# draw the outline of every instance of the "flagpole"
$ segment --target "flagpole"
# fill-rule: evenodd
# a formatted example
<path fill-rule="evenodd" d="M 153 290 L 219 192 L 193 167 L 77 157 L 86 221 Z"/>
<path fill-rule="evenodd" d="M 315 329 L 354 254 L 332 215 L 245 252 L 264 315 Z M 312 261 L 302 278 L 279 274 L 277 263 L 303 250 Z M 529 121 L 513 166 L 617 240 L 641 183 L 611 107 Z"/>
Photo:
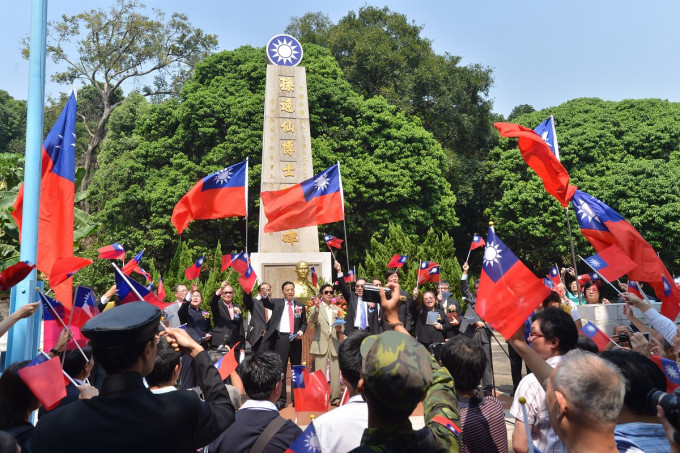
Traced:
<path fill-rule="evenodd" d="M 140 301 L 145 299 L 143 299 L 143 298 L 138 292 L 135 287 L 131 284 L 130 283 L 126 275 L 117 267 L 115 263 L 112 263 L 113 267 L 126 282 L 130 288 L 138 298 Z"/>
<path fill-rule="evenodd" d="M 617 288 L 588 263 L 584 258 L 579 255 L 579 258 L 589 267 L 604 281 L 608 284 L 621 296 L 621 291 Z"/>
<path fill-rule="evenodd" d="M 469 262 L 469 256 L 470 258 L 472 248 L 470 247 L 469 251 L 468 252 L 467 258 L 466 258 L 465 262 Z"/>
<path fill-rule="evenodd" d="M 421 268 L 423 260 L 421 259 L 419 263 L 417 275 L 417 285 L 416 290 L 419 294 L 419 281 L 420 279 L 418 274 L 420 273 Z"/>
<path fill-rule="evenodd" d="M 578 282 L 578 278 L 577 263 L 572 232 L 570 224 L 569 211 L 568 205 L 563 209 L 565 209 L 565 214 L 569 237 L 572 260 L 572 263 L 574 271 L 574 277 L 577 282 L 577 293 L 579 305 L 583 304 L 582 292 L 581 291 L 581 286 Z"/>
<path fill-rule="evenodd" d="M 40 290 L 39 292 L 42 297 L 42 300 L 47 304 L 54 315 L 59 322 L 62 326 L 62 327 L 70 332 L 70 329 L 66 326 L 64 322 L 47 298 Z M 90 359 L 86 356 L 77 341 L 73 339 L 74 343 L 86 361 L 89 362 Z"/>
<path fill-rule="evenodd" d="M 78 385 L 71 377 L 68 373 L 63 370 L 63 362 L 62 365 L 62 372 L 65 377 L 67 377 L 72 384 L 77 387 Z M 49 360 L 52 358 L 42 350 L 40 350 L 40 354 L 47 358 Z"/>
<path fill-rule="evenodd" d="M 246 157 L 245 180 L 245 206 L 246 210 L 245 223 L 245 247 L 246 253 L 248 250 L 248 175 L 249 157 Z"/>
<path fill-rule="evenodd" d="M 344 192 L 341 177 L 340 166 L 340 162 L 336 161 L 338 166 L 339 184 L 341 197 L 341 201 L 343 213 L 343 229 L 345 238 L 346 260 L 347 268 L 349 271 L 349 253 L 347 232 L 346 225 L 346 214 L 344 204 Z M 356 274 L 355 277 L 356 280 Z"/>

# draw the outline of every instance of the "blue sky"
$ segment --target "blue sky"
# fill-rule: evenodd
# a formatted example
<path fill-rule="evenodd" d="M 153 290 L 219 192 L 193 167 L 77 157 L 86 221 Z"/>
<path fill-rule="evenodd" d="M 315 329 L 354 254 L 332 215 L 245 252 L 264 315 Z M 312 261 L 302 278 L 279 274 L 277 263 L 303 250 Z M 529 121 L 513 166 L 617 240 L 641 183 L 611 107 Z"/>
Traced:
<path fill-rule="evenodd" d="M 323 11 L 335 22 L 347 13 L 367 4 L 381 7 L 386 5 L 423 27 L 422 36 L 430 39 L 436 52 L 462 56 L 462 64 L 479 64 L 493 68 L 495 82 L 490 93 L 496 112 L 506 115 L 518 104 L 530 104 L 540 110 L 579 97 L 597 97 L 608 100 L 635 98 L 657 98 L 680 101 L 680 59 L 678 55 L 680 47 L 680 1 L 635 2 L 626 0 L 570 1 L 438 1 L 433 0 L 376 2 L 346 0 L 341 2 L 252 0 L 244 2 L 196 0 L 192 2 L 172 0 L 146 0 L 145 5 L 159 8 L 168 13 L 179 12 L 187 14 L 192 24 L 218 36 L 220 50 L 230 50 L 245 44 L 264 46 L 270 37 L 283 31 L 292 16 L 300 16 L 309 11 Z M 0 60 L 5 70 L 0 73 L 0 87 L 18 99 L 26 99 L 28 64 L 20 55 L 20 39 L 30 31 L 30 0 L 8 2 L 4 7 L 6 20 L 0 32 Z M 58 20 L 62 13 L 69 15 L 111 3 L 100 0 L 50 0 L 48 6 L 48 20 Z M 53 96 L 70 88 L 47 81 L 46 94 Z M 56 71 L 55 64 L 48 60 L 47 76 Z"/>

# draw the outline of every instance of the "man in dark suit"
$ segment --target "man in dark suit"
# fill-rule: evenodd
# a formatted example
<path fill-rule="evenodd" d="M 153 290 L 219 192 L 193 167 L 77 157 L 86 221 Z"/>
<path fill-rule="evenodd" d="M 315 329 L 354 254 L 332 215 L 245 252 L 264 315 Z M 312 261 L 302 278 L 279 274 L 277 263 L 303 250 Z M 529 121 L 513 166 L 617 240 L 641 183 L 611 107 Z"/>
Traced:
<path fill-rule="evenodd" d="M 437 308 L 443 309 L 449 319 L 452 327 L 452 331 L 453 335 L 457 335 L 459 332 L 460 316 L 462 315 L 460 312 L 460 303 L 452 297 L 452 294 L 449 290 L 449 282 L 445 281 L 441 281 L 439 285 L 436 298 L 437 304 Z"/>
<path fill-rule="evenodd" d="M 347 302 L 347 309 L 345 317 L 345 336 L 348 336 L 356 330 L 366 331 L 372 334 L 380 334 L 378 322 L 378 304 L 370 303 L 366 303 L 362 300 L 364 288 L 367 282 L 362 278 L 357 279 L 355 286 L 355 293 L 351 292 L 344 280 L 341 266 L 339 262 L 335 261 L 334 265 L 338 278 L 338 286 L 343 296 Z"/>
<path fill-rule="evenodd" d="M 209 446 L 209 451 L 217 453 L 246 453 L 252 451 L 267 453 L 283 453 L 295 440 L 303 432 L 296 424 L 281 417 L 275 405 L 285 384 L 281 375 L 281 361 L 277 354 L 273 352 L 263 351 L 256 354 L 243 364 L 240 374 L 248 399 L 236 413 L 236 421 L 213 442 Z M 263 448 L 253 448 L 258 441 Z"/>
<path fill-rule="evenodd" d="M 84 452 L 186 452 L 198 449 L 208 444 L 233 423 L 235 412 L 227 391 L 207 352 L 182 329 L 168 328 L 161 338 L 156 334 L 161 316 L 160 309 L 143 301 L 137 301 L 121 305 L 108 310 L 88 321 L 80 331 L 91 341 L 95 359 L 107 373 L 99 397 L 87 400 L 81 399 L 42 417 L 34 430 L 28 450 L 35 453 Z M 205 400 L 201 401 L 195 392 L 179 391 L 156 395 L 144 386 L 142 378 L 150 373 L 154 366 L 158 341 L 168 341 L 173 348 L 193 357 L 193 369 Z"/>
<path fill-rule="evenodd" d="M 233 303 L 234 295 L 234 288 L 229 285 L 227 281 L 223 281 L 220 288 L 215 292 L 210 301 L 210 307 L 212 312 L 214 323 L 212 341 L 213 348 L 218 348 L 224 345 L 228 345 L 231 349 L 236 343 L 240 343 L 237 349 L 236 354 L 237 360 L 239 356 L 239 350 L 243 347 L 244 335 L 244 328 L 241 309 Z"/>
<path fill-rule="evenodd" d="M 287 281 L 282 284 L 283 298 L 277 299 L 263 298 L 262 302 L 265 308 L 272 310 L 268 331 L 265 333 L 265 337 L 271 336 L 271 343 L 276 353 L 280 356 L 282 363 L 282 372 L 286 383 L 288 359 L 292 365 L 301 365 L 302 351 L 302 337 L 307 327 L 305 306 L 294 299 L 295 287 L 293 282 Z M 287 400 L 287 394 L 286 385 L 283 385 L 282 391 L 276 406 L 280 410 L 285 407 Z"/>
<path fill-rule="evenodd" d="M 271 314 L 271 310 L 265 308 L 262 302 L 262 298 L 269 298 L 271 294 L 271 287 L 268 283 L 264 282 L 259 285 L 259 296 L 253 299 L 250 294 L 244 292 L 243 301 L 251 316 L 249 326 L 245 336 L 250 345 L 253 353 L 270 349 L 270 341 L 273 331 L 268 329 L 268 322 Z"/>

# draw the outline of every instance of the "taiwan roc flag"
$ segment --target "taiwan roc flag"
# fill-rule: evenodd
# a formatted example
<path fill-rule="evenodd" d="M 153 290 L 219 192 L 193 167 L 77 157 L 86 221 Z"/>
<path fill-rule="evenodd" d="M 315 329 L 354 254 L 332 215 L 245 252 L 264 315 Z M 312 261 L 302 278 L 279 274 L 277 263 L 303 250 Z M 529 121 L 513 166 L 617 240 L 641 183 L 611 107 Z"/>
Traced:
<path fill-rule="evenodd" d="M 43 143 L 42 156 L 42 168 L 40 190 L 40 206 L 38 231 L 37 264 L 38 270 L 50 275 L 54 262 L 61 257 L 73 256 L 74 227 L 75 153 L 77 110 L 75 93 L 72 93 L 62 112 Z M 72 279 L 70 278 L 53 288 L 58 299 L 69 307 L 72 303 Z M 23 184 L 19 190 L 12 215 L 20 231 L 22 227 L 22 221 L 24 194 Z"/>
<path fill-rule="evenodd" d="M 507 339 L 517 330 L 540 303 L 546 298 L 550 291 L 544 284 L 543 280 L 536 277 L 510 250 L 496 235 L 493 227 L 489 227 L 485 250 L 478 294 L 476 303 L 479 315 Z"/>
<path fill-rule="evenodd" d="M 264 213 L 268 221 L 264 228 L 265 233 L 271 233 L 280 231 L 324 224 L 344 220 L 344 206 L 339 163 L 308 179 L 283 190 L 262 192 L 261 196 Z"/>
<path fill-rule="evenodd" d="M 248 160 L 246 161 L 233 165 L 206 176 L 193 186 L 191 190 L 178 202 L 173 211 L 171 221 L 176 228 L 180 235 L 193 219 L 216 219 L 235 216 L 247 216 L 247 182 Z"/>

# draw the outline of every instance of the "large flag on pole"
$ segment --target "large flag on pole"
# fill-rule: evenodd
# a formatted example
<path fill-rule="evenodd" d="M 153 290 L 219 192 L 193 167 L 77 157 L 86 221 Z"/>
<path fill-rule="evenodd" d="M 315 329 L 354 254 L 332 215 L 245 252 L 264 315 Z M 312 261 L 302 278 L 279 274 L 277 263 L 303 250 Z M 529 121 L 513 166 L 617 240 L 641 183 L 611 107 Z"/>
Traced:
<path fill-rule="evenodd" d="M 556 133 L 555 128 L 553 114 L 550 117 L 537 126 L 534 130 L 548 146 L 554 154 L 558 160 L 560 160 L 559 151 Z"/>
<path fill-rule="evenodd" d="M 680 291 L 674 284 L 671 289 L 674 297 L 663 297 L 666 290 L 662 280 L 664 275 L 667 281 L 672 281 L 672 276 L 654 250 L 644 239 L 637 230 L 616 211 L 598 199 L 577 189 L 572 200 L 574 206 L 581 231 L 598 253 L 616 244 L 621 250 L 637 266 L 628 272 L 628 276 L 631 280 L 648 282 L 662 302 L 661 313 L 670 319 L 675 319 L 680 311 L 680 306 L 671 301 L 680 299 Z"/>
<path fill-rule="evenodd" d="M 613 281 L 624 275 L 637 266 L 637 264 L 628 258 L 628 256 L 616 245 L 611 245 L 592 256 L 585 259 L 586 263 L 595 271 L 609 281 Z"/>
<path fill-rule="evenodd" d="M 75 93 L 72 93 L 62 112 L 43 143 L 41 181 L 40 210 L 38 232 L 37 263 L 38 270 L 50 275 L 53 265 L 57 258 L 73 256 L 75 169 L 76 114 L 77 106 Z M 72 303 L 72 279 L 70 278 L 53 288 L 57 298 L 69 307 Z M 24 187 L 22 183 L 17 196 L 12 216 L 21 232 L 22 222 Z"/>
<path fill-rule="evenodd" d="M 216 219 L 235 216 L 247 216 L 247 182 L 248 160 L 247 160 L 213 173 L 203 178 L 178 202 L 173 211 L 171 220 L 180 235 L 193 219 Z"/>
<path fill-rule="evenodd" d="M 569 174 L 543 139 L 534 131 L 517 124 L 499 122 L 494 124 L 502 137 L 519 137 L 518 146 L 525 161 L 537 174 L 542 180 L 546 191 L 555 197 L 563 207 L 567 207 L 577 187 L 569 184 L 570 179 Z"/>
<path fill-rule="evenodd" d="M 344 220 L 344 204 L 339 163 L 308 179 L 283 190 L 262 192 L 261 196 L 264 212 L 268 221 L 263 230 L 268 233 L 329 223 Z"/>
<path fill-rule="evenodd" d="M 519 328 L 539 304 L 550 294 L 550 290 L 544 284 L 543 280 L 536 277 L 512 252 L 496 235 L 493 227 L 489 227 L 476 303 L 478 314 L 507 339 Z"/>

